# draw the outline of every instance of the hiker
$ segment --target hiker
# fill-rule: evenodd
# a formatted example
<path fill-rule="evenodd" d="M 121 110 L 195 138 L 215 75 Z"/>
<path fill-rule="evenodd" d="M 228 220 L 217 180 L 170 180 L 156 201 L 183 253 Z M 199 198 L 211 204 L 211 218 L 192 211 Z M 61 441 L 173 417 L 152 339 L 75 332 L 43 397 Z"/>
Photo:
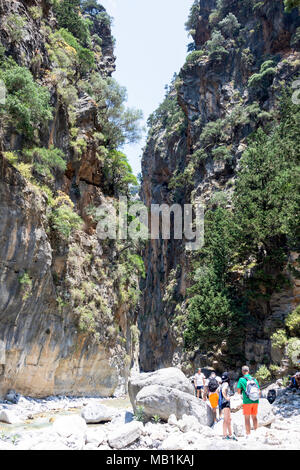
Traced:
<path fill-rule="evenodd" d="M 238 440 L 232 433 L 231 421 L 230 398 L 230 380 L 228 372 L 224 372 L 221 377 L 222 381 L 219 390 L 219 410 L 223 412 L 224 419 L 223 424 L 223 439 L 227 439 Z"/>
<path fill-rule="evenodd" d="M 216 375 L 213 371 L 210 376 L 207 380 L 205 386 L 204 394 L 204 398 L 205 402 L 208 398 L 212 411 L 214 420 L 214 425 L 217 421 L 217 411 L 219 399 L 219 383 L 217 379 Z"/>
<path fill-rule="evenodd" d="M 252 377 L 249 373 L 249 366 L 243 366 L 242 371 L 243 377 L 239 379 L 237 386 L 237 392 L 243 395 L 243 412 L 245 420 L 246 436 L 249 436 L 251 432 L 251 426 L 250 417 L 252 418 L 254 431 L 258 428 L 258 424 L 257 417 L 259 400 L 261 393 L 259 385 L 256 379 L 252 378 Z"/>
<path fill-rule="evenodd" d="M 300 389 L 300 372 L 298 372 L 293 376 L 291 378 L 291 383 L 290 387 L 293 389 Z"/>
<path fill-rule="evenodd" d="M 203 398 L 203 392 L 205 381 L 205 375 L 202 373 L 201 368 L 198 368 L 198 370 L 194 377 L 194 385 L 196 392 L 197 399 L 198 398 Z"/>

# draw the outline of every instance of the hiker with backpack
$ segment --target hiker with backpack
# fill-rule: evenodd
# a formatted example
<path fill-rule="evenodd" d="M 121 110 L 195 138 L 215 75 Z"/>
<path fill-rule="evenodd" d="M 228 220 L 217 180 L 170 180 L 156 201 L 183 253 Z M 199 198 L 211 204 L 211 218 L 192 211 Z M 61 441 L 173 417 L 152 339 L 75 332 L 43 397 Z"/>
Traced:
<path fill-rule="evenodd" d="M 204 400 L 208 399 L 212 410 L 214 421 L 215 424 L 217 421 L 217 412 L 219 397 L 219 383 L 217 379 L 216 375 L 213 371 L 207 381 L 207 383 L 205 389 L 204 396 Z"/>
<path fill-rule="evenodd" d="M 219 403 L 218 401 L 220 413 L 223 412 L 223 439 L 230 440 L 228 439 L 237 440 L 237 439 L 232 433 L 231 420 L 230 397 L 230 380 L 228 372 L 224 372 L 221 377 L 222 381 L 219 390 Z"/>
<path fill-rule="evenodd" d="M 243 365 L 242 370 L 243 377 L 239 379 L 237 386 L 237 392 L 243 396 L 243 412 L 245 420 L 246 434 L 248 437 L 251 432 L 251 425 L 250 418 L 252 418 L 254 431 L 258 428 L 258 424 L 257 417 L 259 400 L 261 393 L 259 385 L 256 379 L 253 378 L 249 373 L 249 367 Z"/>

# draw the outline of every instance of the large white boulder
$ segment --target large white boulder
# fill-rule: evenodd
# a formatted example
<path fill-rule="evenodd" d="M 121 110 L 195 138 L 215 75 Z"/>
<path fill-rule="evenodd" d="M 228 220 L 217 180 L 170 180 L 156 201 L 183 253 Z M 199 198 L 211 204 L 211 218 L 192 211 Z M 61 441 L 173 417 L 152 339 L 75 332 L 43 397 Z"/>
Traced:
<path fill-rule="evenodd" d="M 266 398 L 262 398 L 259 402 L 257 419 L 258 417 L 258 425 L 261 426 L 267 426 L 271 424 L 275 421 L 275 417 L 273 409 L 273 407 Z"/>
<path fill-rule="evenodd" d="M 135 373 L 130 377 L 128 385 L 128 390 L 131 402 L 135 411 L 136 408 L 136 397 L 139 391 L 144 387 L 152 385 L 159 385 L 182 391 L 190 395 L 194 395 L 194 387 L 181 370 L 174 367 L 157 370 L 156 372 L 143 373 L 139 374 Z"/>
<path fill-rule="evenodd" d="M 258 422 L 258 427 L 268 426 L 274 422 L 276 418 L 274 414 L 272 405 L 268 401 L 267 399 L 260 399 L 257 416 Z M 232 418 L 233 430 L 236 436 L 241 437 L 245 435 L 245 423 L 243 411 L 241 410 L 232 414 Z M 251 427 L 253 430 L 253 424 L 251 418 Z"/>
<path fill-rule="evenodd" d="M 136 405 L 143 407 L 146 416 L 151 417 L 159 415 L 161 419 L 168 421 L 170 415 L 175 415 L 177 419 L 181 419 L 185 415 L 192 416 L 196 418 L 199 423 L 210 427 L 213 423 L 213 418 L 211 409 L 206 403 L 189 394 L 179 390 L 165 386 L 157 385 L 150 385 L 152 386 L 143 387 L 138 393 L 136 397 Z"/>
<path fill-rule="evenodd" d="M 131 423 L 120 426 L 119 428 L 111 432 L 108 436 L 108 442 L 110 446 L 115 449 L 122 449 L 126 447 L 141 437 L 142 433 L 143 423 L 136 421 L 132 421 Z"/>
<path fill-rule="evenodd" d="M 87 423 L 97 423 L 111 421 L 114 415 L 112 409 L 104 405 L 98 404 L 89 404 L 83 408 L 81 412 L 81 416 L 85 421 Z"/>
<path fill-rule="evenodd" d="M 84 446 L 86 441 L 87 425 L 85 421 L 82 417 L 75 415 L 77 416 L 67 416 L 56 419 L 52 426 L 52 431 L 56 433 L 59 437 L 60 436 L 64 444 L 71 448 L 81 450 Z"/>
<path fill-rule="evenodd" d="M 15 424 L 13 425 L 19 424 L 22 422 L 12 410 L 8 410 L 4 409 L 0 411 L 0 422 L 3 422 L 9 424 Z"/>
<path fill-rule="evenodd" d="M 86 444 L 91 444 L 95 446 L 95 447 L 99 447 L 106 439 L 106 435 L 104 431 L 102 429 L 98 429 L 96 428 L 94 429 L 88 429 L 86 435 Z"/>

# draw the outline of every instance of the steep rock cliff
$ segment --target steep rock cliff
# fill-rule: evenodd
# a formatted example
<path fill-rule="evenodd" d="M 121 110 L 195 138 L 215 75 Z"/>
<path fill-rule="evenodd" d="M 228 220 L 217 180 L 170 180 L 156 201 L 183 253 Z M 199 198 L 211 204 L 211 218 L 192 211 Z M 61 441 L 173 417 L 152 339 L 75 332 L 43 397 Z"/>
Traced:
<path fill-rule="evenodd" d="M 300 21 L 297 8 L 289 14 L 284 11 L 283 2 L 222 1 L 203 0 L 195 1 L 188 23 L 194 42 L 189 46 L 192 52 L 188 56 L 185 64 L 169 89 L 165 101 L 149 120 L 150 130 L 142 162 L 142 196 L 146 205 L 168 203 L 191 203 L 200 197 L 207 207 L 211 207 L 223 198 L 229 209 L 241 155 L 247 147 L 247 136 L 269 119 L 268 115 L 274 108 L 282 89 L 298 78 L 299 70 L 299 55 L 297 30 Z M 248 312 L 252 319 L 247 325 L 244 338 L 239 342 L 235 356 L 231 358 L 226 344 L 206 350 L 197 348 L 184 353 L 183 326 L 175 320 L 186 315 L 187 288 L 191 283 L 192 255 L 185 251 L 184 244 L 178 240 L 150 240 L 145 252 L 146 277 L 139 321 L 141 333 L 140 362 L 142 369 L 147 370 L 174 365 L 186 367 L 205 366 L 234 369 L 246 360 L 256 366 L 270 360 L 270 334 L 299 303 L 299 281 L 290 274 L 286 274 L 290 281 L 289 287 L 282 288 L 280 293 L 272 293 L 268 300 L 248 303 Z M 262 65 L 268 60 L 274 60 L 274 67 L 262 87 L 250 87 L 249 80 L 255 73 L 260 74 Z M 221 154 L 209 152 L 210 136 L 207 131 L 224 133 Z M 242 276 L 251 276 L 251 269 L 246 273 L 233 273 L 239 280 L 240 298 L 243 294 Z M 259 117 L 251 108 L 252 104 L 259 105 Z M 297 264 L 297 254 L 290 255 L 290 262 Z M 207 126 L 208 123 L 219 124 L 219 129 Z"/>
<path fill-rule="evenodd" d="M 91 75 L 99 79 L 104 87 L 115 68 L 114 46 L 108 16 L 101 5 L 97 15 L 82 14 L 78 12 L 78 21 L 88 20 L 89 38 L 85 48 L 65 29 L 60 29 L 56 12 L 51 1 L 0 1 L 0 19 L 1 65 L 6 70 L 16 65 L 31 72 L 35 80 L 35 87 L 44 87 L 49 93 L 52 109 L 52 117 L 49 122 L 35 123 L 34 136 L 31 141 L 26 133 L 15 129 L 15 120 L 7 120 L 6 108 L 1 116 L 0 195 L 0 342 L 1 357 L 0 395 L 4 395 L 10 387 L 25 395 L 38 396 L 57 394 L 110 396 L 118 390 L 126 390 L 128 373 L 136 358 L 136 342 L 132 341 L 132 327 L 137 323 L 134 302 L 123 302 L 130 284 L 124 276 L 124 267 L 119 259 L 118 248 L 113 242 L 99 241 L 96 235 L 96 222 L 92 213 L 95 206 L 111 206 L 114 202 L 114 193 L 106 187 L 108 183 L 100 153 L 107 151 L 103 123 L 99 121 L 99 104 L 86 88 Z M 39 150 L 34 150 L 29 160 L 20 162 L 22 152 L 33 147 L 59 151 L 65 161 L 63 172 L 57 168 L 50 174 L 43 161 Z M 32 160 L 32 155 L 40 153 L 39 164 Z M 137 287 L 137 279 L 131 270 L 132 285 Z M 73 219 L 76 223 L 73 231 L 68 228 Z M 80 70 L 86 62 L 87 70 Z M 83 221 L 77 225 L 79 215 Z M 82 54 L 82 59 L 78 61 L 78 54 Z"/>

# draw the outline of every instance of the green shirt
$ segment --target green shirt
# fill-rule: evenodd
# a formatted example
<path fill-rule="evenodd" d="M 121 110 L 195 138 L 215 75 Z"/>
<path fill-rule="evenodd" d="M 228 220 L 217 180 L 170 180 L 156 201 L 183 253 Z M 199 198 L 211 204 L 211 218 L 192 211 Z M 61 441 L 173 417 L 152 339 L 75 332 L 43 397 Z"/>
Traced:
<path fill-rule="evenodd" d="M 245 392 L 247 387 L 247 382 L 246 378 L 251 379 L 252 379 L 251 375 L 250 374 L 246 374 L 245 376 L 239 379 L 237 386 L 237 388 L 242 390 L 243 398 L 243 404 L 246 404 L 259 403 L 259 400 L 255 401 L 250 400 L 246 394 Z M 254 379 L 257 385 L 259 386 L 259 385 L 256 379 Z"/>

